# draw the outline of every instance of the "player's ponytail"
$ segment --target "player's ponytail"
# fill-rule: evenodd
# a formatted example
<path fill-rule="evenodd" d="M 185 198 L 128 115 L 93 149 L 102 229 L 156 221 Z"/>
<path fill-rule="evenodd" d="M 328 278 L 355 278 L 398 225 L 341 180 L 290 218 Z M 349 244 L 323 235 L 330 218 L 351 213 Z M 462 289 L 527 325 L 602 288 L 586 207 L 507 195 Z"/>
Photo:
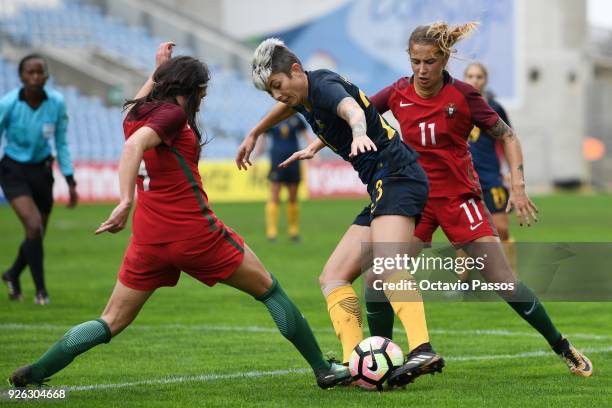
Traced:
<path fill-rule="evenodd" d="M 410 53 L 410 49 L 413 44 L 421 44 L 436 45 L 441 56 L 448 57 L 457 51 L 452 47 L 459 41 L 468 36 L 470 32 L 477 28 L 478 22 L 472 22 L 451 26 L 446 22 L 437 22 L 427 25 L 417 27 L 412 33 L 408 42 L 408 53 Z"/>

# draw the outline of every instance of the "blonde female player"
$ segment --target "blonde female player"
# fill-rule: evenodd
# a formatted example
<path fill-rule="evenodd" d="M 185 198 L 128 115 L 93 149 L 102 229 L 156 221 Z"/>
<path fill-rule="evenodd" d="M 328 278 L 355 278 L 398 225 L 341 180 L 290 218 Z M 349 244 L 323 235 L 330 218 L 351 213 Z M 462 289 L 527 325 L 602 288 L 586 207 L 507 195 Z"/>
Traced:
<path fill-rule="evenodd" d="M 593 368 L 590 361 L 563 337 L 552 322 L 543 306 L 533 292 L 517 279 L 504 254 L 503 248 L 481 198 L 481 188 L 469 153 L 467 139 L 474 125 L 501 141 L 510 169 L 511 187 L 507 210 L 514 208 L 521 226 L 536 221 L 537 209 L 526 194 L 523 159 L 520 141 L 515 133 L 499 116 L 473 87 L 452 77 L 445 69 L 455 44 L 476 27 L 475 23 L 452 26 L 441 22 L 415 28 L 408 40 L 408 50 L 413 76 L 401 78 L 372 97 L 372 102 L 381 114 L 390 109 L 400 124 L 404 141 L 419 154 L 419 162 L 426 172 L 430 183 L 427 205 L 414 233 L 415 244 L 430 243 L 435 230 L 440 226 L 452 244 L 458 248 L 462 248 L 473 258 L 486 256 L 485 268 L 481 273 L 489 282 L 502 283 L 515 289 L 499 292 L 503 299 L 527 322 L 539 332 L 575 375 L 591 376 Z M 409 371 L 400 368 L 390 380 L 402 383 L 409 379 Z M 383 321 L 376 327 L 384 327 L 384 321 L 391 322 L 391 308 L 387 308 L 386 318 L 382 312 L 375 316 Z"/>

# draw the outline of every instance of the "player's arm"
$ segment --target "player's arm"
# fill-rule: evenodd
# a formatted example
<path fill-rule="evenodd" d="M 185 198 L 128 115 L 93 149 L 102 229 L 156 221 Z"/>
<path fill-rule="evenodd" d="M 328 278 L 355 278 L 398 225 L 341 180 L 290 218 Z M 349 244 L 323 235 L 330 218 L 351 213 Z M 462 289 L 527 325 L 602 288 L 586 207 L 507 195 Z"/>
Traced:
<path fill-rule="evenodd" d="M 288 158 L 284 162 L 280 163 L 278 167 L 283 168 L 296 161 L 301 160 L 307 160 L 312 158 L 322 149 L 327 146 L 318 138 L 310 144 L 305 148 L 294 153 Z"/>
<path fill-rule="evenodd" d="M 267 135 L 268 134 L 264 133 L 256 145 L 256 149 L 254 153 L 253 161 L 255 161 L 265 153 L 267 142 Z"/>
<path fill-rule="evenodd" d="M 375 144 L 367 135 L 367 124 L 365 114 L 363 110 L 355 100 L 353 97 L 344 97 L 337 106 L 337 114 L 347 122 L 352 131 L 353 141 L 351 145 L 351 152 L 349 156 L 353 157 L 366 151 L 376 151 L 377 149 Z"/>
<path fill-rule="evenodd" d="M 159 45 L 157 50 L 155 60 L 155 68 L 144 84 L 133 98 L 135 100 L 147 96 L 152 90 L 154 85 L 153 74 L 158 67 L 163 63 L 171 59 L 172 57 L 172 49 L 176 44 L 173 42 L 164 42 Z M 131 105 L 126 109 L 124 114 L 127 114 L 131 108 Z"/>
<path fill-rule="evenodd" d="M 510 170 L 511 184 L 511 193 L 506 211 L 509 212 L 512 207 L 514 207 L 521 226 L 526 223 L 529 227 L 531 223 L 530 216 L 537 223 L 537 208 L 527 195 L 525 188 L 523 157 L 522 149 L 519 139 L 511 127 L 506 124 L 500 117 L 493 127 L 487 130 L 490 135 L 500 141 Z"/>
<path fill-rule="evenodd" d="M 62 98 L 60 103 L 60 107 L 54 135 L 56 149 L 61 171 L 65 178 L 69 188 L 69 200 L 67 206 L 69 208 L 74 208 L 77 204 L 78 200 L 78 196 L 76 188 L 76 183 L 74 176 L 73 166 L 68 146 L 67 139 L 68 117 L 65 104 Z"/>
<path fill-rule="evenodd" d="M 529 198 L 525 190 L 525 183 L 522 148 L 519 139 L 513 130 L 489 105 L 475 88 L 458 80 L 455 86 L 466 98 L 471 114 L 472 122 L 496 139 L 500 141 L 505 156 L 509 166 L 511 179 L 510 195 L 506 212 L 514 208 L 521 227 L 525 222 L 529 227 L 531 223 L 530 217 L 537 222 L 537 208 Z"/>
<path fill-rule="evenodd" d="M 279 102 L 261 119 L 245 138 L 239 147 L 235 160 L 238 169 L 242 169 L 247 170 L 247 164 L 251 166 L 250 156 L 255 147 L 257 140 L 261 134 L 282 121 L 290 117 L 296 113 L 294 109 L 287 105 Z"/>
<path fill-rule="evenodd" d="M 135 188 L 139 168 L 145 151 L 153 148 L 161 144 L 162 140 L 158 134 L 150 127 L 144 126 L 131 135 L 125 143 L 123 149 L 119 164 L 120 201 L 107 220 L 106 219 L 94 233 L 99 234 L 107 231 L 114 233 L 121 231 L 125 226 L 134 200 Z"/>
<path fill-rule="evenodd" d="M 314 142 L 317 138 L 312 135 L 307 129 L 305 129 L 301 132 L 303 137 L 307 146 Z"/>
<path fill-rule="evenodd" d="M 0 145 L 2 142 L 2 138 L 8 126 L 8 119 L 12 106 L 12 104 L 9 99 L 8 95 L 3 96 L 5 97 L 0 98 Z"/>

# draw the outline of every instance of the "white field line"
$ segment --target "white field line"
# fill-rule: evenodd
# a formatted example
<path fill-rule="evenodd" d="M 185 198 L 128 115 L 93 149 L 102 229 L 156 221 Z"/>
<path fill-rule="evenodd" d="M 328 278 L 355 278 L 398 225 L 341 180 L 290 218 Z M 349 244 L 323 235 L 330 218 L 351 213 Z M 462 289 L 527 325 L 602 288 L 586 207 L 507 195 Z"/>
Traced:
<path fill-rule="evenodd" d="M 292 374 L 303 374 L 311 371 L 307 369 L 287 369 L 289 370 L 256 371 L 228 374 L 210 374 L 202 375 L 169 377 L 122 383 L 98 384 L 68 387 L 69 391 L 87 391 L 122 388 L 126 388 L 144 385 L 159 385 L 189 382 L 205 382 L 219 380 L 276 376 L 284 376 Z M 136 325 L 129 329 L 135 329 L 148 331 L 153 330 L 175 330 L 179 329 L 201 331 L 259 332 L 264 333 L 276 333 L 278 329 L 266 327 L 248 326 L 183 325 L 179 324 L 153 325 Z M 552 356 L 551 351 L 537 351 L 512 354 L 477 355 L 469 356 L 446 356 L 446 361 L 463 362 L 491 360 L 502 360 Z M 503 330 L 431 330 L 432 333 L 443 334 L 505 336 L 534 337 L 540 334 L 528 332 L 518 332 Z M 0 323 L 0 330 L 50 330 L 57 331 L 66 330 L 70 326 L 51 324 Z M 610 340 L 610 336 L 599 336 L 577 333 L 569 337 L 597 340 Z M 607 353 L 612 352 L 612 346 L 600 348 L 583 348 L 584 353 Z M 331 330 L 314 330 L 320 332 L 331 332 Z M 401 329 L 396 331 L 402 333 Z"/>
<path fill-rule="evenodd" d="M 293 374 L 302 374 L 312 371 L 308 369 L 289 369 L 287 370 L 261 371 L 254 371 L 241 373 L 227 374 L 212 374 L 189 376 L 184 376 L 168 377 L 156 379 L 144 380 L 123 383 L 99 384 L 79 386 L 67 387 L 66 389 L 70 391 L 84 391 L 110 389 L 123 388 L 145 385 L 157 385 L 172 384 L 188 382 L 205 382 L 217 380 L 239 379 L 246 378 L 255 378 L 273 376 L 283 376 Z"/>
<path fill-rule="evenodd" d="M 162 385 L 192 382 L 206 382 L 220 380 L 269 377 L 274 376 L 284 376 L 294 374 L 306 374 L 312 370 L 306 369 L 288 369 L 286 370 L 260 371 L 253 371 L 241 373 L 225 374 L 212 374 L 188 376 L 177 376 L 143 380 L 121 383 L 97 384 L 66 387 L 67 391 L 94 391 L 112 389 L 136 387 L 139 386 Z M 550 356 L 554 355 L 549 351 L 536 351 L 514 354 L 507 354 L 445 357 L 449 361 L 462 362 L 473 361 L 528 358 Z M 592 354 L 612 352 L 612 346 L 609 347 L 584 349 L 584 352 Z"/>
<path fill-rule="evenodd" d="M 444 357 L 445 360 L 457 362 L 474 361 L 490 360 L 513 359 L 528 358 L 535 357 L 554 356 L 554 353 L 550 351 L 535 351 L 531 352 L 526 352 L 514 354 L 502 354 L 486 355 L 464 356 L 454 356 Z M 579 350 L 586 354 L 605 353 L 612 352 L 612 345 L 607 347 L 595 348 L 582 348 Z"/>
<path fill-rule="evenodd" d="M 267 333 L 277 333 L 279 330 L 273 327 L 253 326 L 204 325 L 172 324 L 148 325 L 143 325 L 136 323 L 128 328 L 128 330 L 156 331 L 191 330 L 189 331 L 232 332 Z M 540 337 L 540 334 L 534 331 L 529 332 L 515 331 L 499 329 L 480 330 L 444 329 L 430 329 L 429 332 L 433 334 L 450 335 L 483 336 L 482 335 L 494 336 L 517 337 Z M 39 323 L 0 323 L 0 331 L 5 330 L 17 331 L 20 330 L 45 330 L 56 331 L 68 330 L 71 326 L 66 325 Z M 612 336 L 595 335 L 582 333 L 575 333 L 566 335 L 569 339 L 597 340 L 608 341 L 612 340 Z M 316 333 L 333 333 L 333 329 L 315 329 L 312 330 Z M 395 329 L 394 333 L 404 333 L 403 329 Z"/>

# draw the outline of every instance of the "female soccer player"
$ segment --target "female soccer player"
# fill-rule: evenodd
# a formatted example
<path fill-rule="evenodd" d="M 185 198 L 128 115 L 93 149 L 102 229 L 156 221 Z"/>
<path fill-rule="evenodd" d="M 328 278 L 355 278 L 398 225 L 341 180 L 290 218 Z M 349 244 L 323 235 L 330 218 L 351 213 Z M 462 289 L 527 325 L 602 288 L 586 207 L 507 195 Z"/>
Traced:
<path fill-rule="evenodd" d="M 462 248 L 473 258 L 482 257 L 486 252 L 487 260 L 482 274 L 490 282 L 514 284 L 515 290 L 500 293 L 508 304 L 525 320 L 543 335 L 553 349 L 564 361 L 573 374 L 589 377 L 592 373 L 592 363 L 565 339 L 553 324 L 544 308 L 533 292 L 519 281 L 508 263 L 487 211 L 482 202 L 480 185 L 468 149 L 467 139 L 473 126 L 477 126 L 502 143 L 504 153 L 509 164 L 511 177 L 511 189 L 506 211 L 514 207 L 520 226 L 537 220 L 537 209 L 526 194 L 522 151 L 518 137 L 473 87 L 451 77 L 445 68 L 454 45 L 475 27 L 474 22 L 453 27 L 443 22 L 415 28 L 410 37 L 407 47 L 414 76 L 401 78 L 375 95 L 371 100 L 381 114 L 390 109 L 400 124 L 404 141 L 419 153 L 419 161 L 425 170 L 430 182 L 430 190 L 426 208 L 414 233 L 416 244 L 430 243 L 434 231 L 441 226 L 450 242 L 458 248 Z M 386 322 L 391 321 L 388 307 Z"/>
<path fill-rule="evenodd" d="M 469 137 L 470 149 L 475 170 L 478 175 L 482 191 L 482 197 L 487 208 L 491 214 L 494 226 L 503 245 L 506 254 L 511 266 L 515 269 L 516 265 L 515 258 L 514 242 L 509 232 L 509 219 L 508 214 L 505 210 L 508 202 L 509 192 L 503 181 L 501 171 L 501 162 L 503 155 L 500 141 L 475 126 L 472 130 Z M 467 65 L 464 72 L 464 81 L 474 87 L 486 100 L 489 105 L 507 125 L 511 126 L 510 122 L 505 110 L 501 105 L 486 88 L 488 81 L 488 71 L 482 63 L 474 62 Z"/>
<path fill-rule="evenodd" d="M 428 187 L 425 175 L 416 160 L 416 153 L 402 142 L 396 131 L 380 116 L 363 92 L 348 80 L 329 70 L 304 71 L 298 57 L 278 39 L 270 38 L 261 43 L 254 53 L 252 74 L 255 87 L 268 93 L 279 102 L 249 133 L 239 148 L 236 158 L 237 168 L 246 170 L 258 137 L 269 128 L 299 112 L 311 126 L 318 139 L 306 148 L 295 153 L 279 166 L 284 167 L 297 160 L 310 159 L 326 145 L 351 164 L 366 187 L 372 201 L 357 217 L 328 260 L 319 279 L 331 319 L 343 349 L 343 361 L 347 361 L 353 349 L 363 338 L 359 302 L 351 283 L 361 274 L 362 254 L 362 243 L 410 243 L 415 225 L 415 218 L 420 216 L 426 200 Z M 418 293 L 411 303 L 398 299 L 389 300 L 407 332 L 411 352 L 405 365 L 410 380 L 419 375 L 443 370 L 444 360 L 434 352 L 429 341 L 423 305 Z M 373 245 L 374 257 L 393 257 L 396 245 Z M 394 385 L 392 375 L 388 384 Z"/>
<path fill-rule="evenodd" d="M 176 286 L 181 270 L 210 286 L 220 282 L 250 294 L 266 305 L 281 333 L 297 348 L 313 369 L 320 387 L 328 388 L 351 376 L 347 368 L 325 360 L 306 320 L 239 235 L 220 221 L 209 207 L 198 170 L 201 144 L 201 135 L 196 121 L 201 99 L 205 96 L 209 75 L 206 65 L 188 56 L 171 58 L 173 43 L 162 43 L 156 54 L 157 69 L 134 99 L 126 102 L 125 107 L 129 109 L 124 125 L 126 140 L 119 166 L 120 203 L 96 231 L 116 233 L 124 228 L 134 201 L 134 187 L 138 188 L 138 204 L 134 213 L 133 232 L 113 293 L 101 317 L 73 327 L 36 362 L 16 370 L 8 380 L 16 387 L 40 383 L 66 366 L 78 355 L 101 343 L 107 343 L 131 323 L 147 300 L 159 286 Z"/>
<path fill-rule="evenodd" d="M 49 141 L 53 137 L 61 171 L 69 186 L 69 208 L 75 208 L 78 199 L 71 160 L 66 138 L 68 119 L 63 96 L 59 92 L 45 87 L 49 75 L 46 62 L 41 55 L 31 54 L 24 57 L 18 65 L 18 72 L 22 83 L 21 87 L 10 92 L 0 99 L 0 136 L 6 131 L 7 143 L 4 150 L 4 156 L 0 162 L 0 184 L 9 202 L 25 229 L 25 237 L 18 250 L 17 256 L 12 266 L 2 274 L 2 280 L 8 285 L 10 300 L 23 300 L 19 276 L 28 265 L 36 288 L 35 303 L 44 306 L 50 302 L 44 279 L 43 240 L 53 204 L 53 184 L 52 165 L 53 159 Z"/>
<path fill-rule="evenodd" d="M 263 152 L 267 141 L 271 142 L 270 151 L 270 169 L 268 177 L 270 184 L 270 199 L 266 205 L 266 235 L 269 241 L 275 241 L 278 234 L 278 225 L 281 187 L 285 186 L 288 192 L 287 212 L 287 224 L 289 238 L 295 242 L 299 242 L 299 213 L 298 190 L 301 179 L 299 161 L 284 168 L 278 168 L 279 164 L 286 160 L 292 154 L 299 149 L 299 137 L 301 134 L 309 145 L 313 140 L 307 131 L 304 122 L 297 117 L 291 117 L 268 130 L 258 146 L 257 157 Z"/>

